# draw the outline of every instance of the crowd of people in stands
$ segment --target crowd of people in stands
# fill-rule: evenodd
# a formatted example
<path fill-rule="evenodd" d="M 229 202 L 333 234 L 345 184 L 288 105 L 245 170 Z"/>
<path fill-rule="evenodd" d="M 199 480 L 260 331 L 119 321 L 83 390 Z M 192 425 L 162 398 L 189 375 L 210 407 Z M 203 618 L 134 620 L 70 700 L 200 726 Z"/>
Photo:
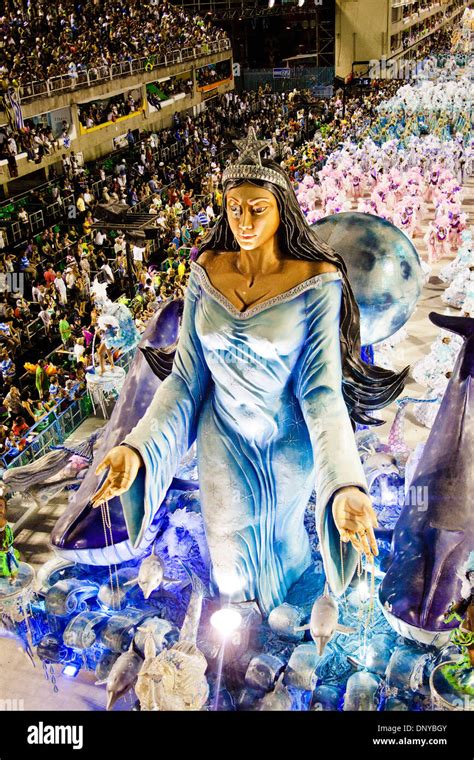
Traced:
<path fill-rule="evenodd" d="M 149 83 L 147 86 L 147 97 L 149 104 L 159 110 L 162 106 L 162 102 L 182 93 L 182 94 L 193 97 L 193 80 L 181 77 L 173 76 L 166 80 L 155 83 Z"/>
<path fill-rule="evenodd" d="M 90 227 L 90 213 L 96 204 L 122 204 L 125 210 L 140 203 L 140 209 L 157 215 L 158 227 L 174 229 L 174 223 L 164 224 L 162 217 L 176 221 L 192 207 L 205 201 L 207 195 L 212 194 L 219 180 L 223 157 L 233 149 L 232 139 L 238 138 L 247 124 L 253 122 L 261 135 L 274 140 L 270 150 L 273 155 L 292 148 L 302 137 L 301 124 L 290 111 L 286 94 L 261 93 L 229 94 L 214 99 L 205 112 L 195 117 L 175 115 L 173 127 L 146 136 L 137 143 L 132 133 L 127 136 L 129 147 L 114 158 L 109 158 L 84 167 L 73 151 L 63 155 L 61 174 L 45 188 L 29 194 L 31 208 L 46 207 L 56 201 L 66 202 L 67 196 L 75 196 L 76 213 L 82 214 L 80 232 L 86 233 Z M 24 237 L 28 236 L 28 208 L 18 210 L 18 219 L 24 227 Z M 163 241 L 160 236 L 159 243 L 163 251 Z M 329 114 L 330 105 L 323 106 Z M 97 198 L 92 191 L 94 185 Z"/>
<path fill-rule="evenodd" d="M 117 231 L 106 234 L 99 229 L 79 238 L 76 224 L 63 234 L 57 230 L 46 229 L 34 240 L 29 241 L 22 257 L 24 279 L 19 282 L 19 292 L 5 292 L 0 303 L 0 400 L 0 462 L 7 464 L 35 439 L 38 434 L 85 392 L 85 373 L 93 370 L 98 358 L 94 353 L 101 339 L 91 288 L 92 281 L 107 282 L 110 297 L 121 297 L 131 308 L 138 328 L 142 330 L 160 303 L 169 298 L 184 294 L 190 260 L 197 257 L 201 228 L 194 233 L 187 229 L 177 229 L 162 263 L 150 254 L 150 246 L 131 245 L 128 257 L 125 236 Z M 130 267 L 135 293 L 133 298 L 125 298 L 124 294 Z M 7 255 L 0 267 L 6 273 L 13 271 L 15 264 L 13 255 Z M 69 253 L 63 258 L 65 243 Z M 37 357 L 49 354 L 45 361 Z M 97 331 L 99 342 L 93 340 Z"/>
<path fill-rule="evenodd" d="M 65 120 L 63 123 L 61 141 L 53 133 L 52 129 L 48 124 L 40 123 L 35 124 L 32 120 L 26 119 L 22 130 L 14 130 L 9 124 L 0 128 L 0 160 L 8 160 L 10 176 L 14 178 L 18 175 L 18 171 L 16 159 L 19 154 L 25 153 L 29 162 L 40 163 L 44 156 L 52 155 L 60 149 L 61 145 L 67 146 L 70 126 Z"/>
<path fill-rule="evenodd" d="M 116 122 L 118 118 L 128 116 L 139 110 L 141 106 L 141 99 L 135 98 L 131 91 L 125 94 L 121 94 L 102 101 L 93 101 L 83 105 L 78 106 L 78 112 L 79 120 L 85 130 L 101 124 Z"/>
<path fill-rule="evenodd" d="M 203 87 L 217 83 L 227 79 L 231 76 L 231 63 L 229 59 L 213 64 L 209 64 L 196 70 L 196 75 L 198 86 Z"/>
<path fill-rule="evenodd" d="M 55 5 L 43 0 L 6 0 L 0 19 L 0 37 L 3 43 L 0 49 L 0 80 L 22 84 L 66 74 L 73 79 L 86 69 L 93 75 L 96 68 L 151 55 L 157 62 L 164 61 L 165 56 L 173 51 L 200 46 L 204 51 L 211 42 L 225 38 L 225 33 L 210 22 L 164 0 L 132 0 L 120 5 L 110 0 L 63 0 Z"/>

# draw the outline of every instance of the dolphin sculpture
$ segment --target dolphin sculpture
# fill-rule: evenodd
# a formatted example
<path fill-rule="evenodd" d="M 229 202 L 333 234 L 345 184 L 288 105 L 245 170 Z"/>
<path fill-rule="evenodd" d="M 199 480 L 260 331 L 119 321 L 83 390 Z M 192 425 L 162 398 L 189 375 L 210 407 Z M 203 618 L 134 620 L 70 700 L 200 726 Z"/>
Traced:
<path fill-rule="evenodd" d="M 174 584 L 182 584 L 182 579 L 174 579 L 166 576 L 163 560 L 152 550 L 151 554 L 141 561 L 138 576 L 126 582 L 124 586 L 129 586 L 138 584 L 143 593 L 144 598 L 148 599 L 153 591 L 159 588 L 163 583 Z"/>
<path fill-rule="evenodd" d="M 106 426 L 94 451 L 94 458 L 81 486 L 73 495 L 67 508 L 56 524 L 51 535 L 51 541 L 57 552 L 67 559 L 86 564 L 105 565 L 124 562 L 137 556 L 137 552 L 131 548 L 120 499 L 116 497 L 108 502 L 110 512 L 112 536 L 106 539 L 102 522 L 101 510 L 93 508 L 90 501 L 100 484 L 101 476 L 95 474 L 96 467 L 112 447 L 120 444 L 145 413 L 159 385 L 171 370 L 178 334 L 183 305 L 182 298 L 165 303 L 148 324 L 111 417 Z M 191 490 L 199 487 L 194 482 L 175 479 L 169 489 Z M 164 512 L 160 510 L 156 518 L 156 532 L 158 533 Z"/>
<path fill-rule="evenodd" d="M 472 379 L 474 374 L 474 318 L 441 315 L 433 312 L 428 316 L 434 324 L 462 336 L 464 340 L 438 413 L 417 467 L 401 514 L 393 533 L 391 562 L 379 590 L 379 599 L 387 619 L 397 633 L 423 644 L 441 646 L 447 643 L 456 622 L 446 623 L 444 617 L 452 602 L 460 597 L 460 574 L 474 548 L 474 513 L 473 500 L 474 478 L 474 400 Z"/>
<path fill-rule="evenodd" d="M 318 656 L 323 656 L 326 646 L 337 632 L 346 635 L 357 632 L 355 628 L 342 625 L 338 623 L 339 608 L 336 600 L 330 595 L 328 583 L 326 582 L 323 594 L 316 599 L 311 611 L 309 624 L 293 628 L 295 632 L 309 630 L 312 638 L 315 643 Z"/>

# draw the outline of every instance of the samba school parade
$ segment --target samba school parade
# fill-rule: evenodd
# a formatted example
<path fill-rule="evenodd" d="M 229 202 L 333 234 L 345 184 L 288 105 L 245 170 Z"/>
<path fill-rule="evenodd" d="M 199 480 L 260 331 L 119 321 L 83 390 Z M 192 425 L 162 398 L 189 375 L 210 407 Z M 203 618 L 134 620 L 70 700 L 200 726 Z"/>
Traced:
<path fill-rule="evenodd" d="M 135 712 L 360 712 L 429 714 L 474 711 L 474 437 L 472 380 L 474 373 L 474 9 L 461 0 L 382 3 L 390 33 L 369 43 L 356 30 L 373 2 L 277 3 L 233 3 L 202 4 L 158 2 L 47 3 L 8 0 L 1 19 L 0 226 L 1 266 L 0 701 L 7 709 Z M 328 46 L 313 52 L 316 27 Z"/>

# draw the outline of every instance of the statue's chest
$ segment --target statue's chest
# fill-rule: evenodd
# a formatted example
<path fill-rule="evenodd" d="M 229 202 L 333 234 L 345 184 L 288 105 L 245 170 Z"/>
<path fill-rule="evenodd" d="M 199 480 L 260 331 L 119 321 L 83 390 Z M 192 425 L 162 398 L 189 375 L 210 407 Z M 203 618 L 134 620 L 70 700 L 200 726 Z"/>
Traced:
<path fill-rule="evenodd" d="M 233 272 L 229 275 L 223 274 L 212 277 L 214 286 L 236 309 L 242 313 L 273 299 L 277 298 L 299 284 L 300 278 L 294 273 L 287 274 L 281 273 L 265 276 L 261 275 L 254 279 Z"/>

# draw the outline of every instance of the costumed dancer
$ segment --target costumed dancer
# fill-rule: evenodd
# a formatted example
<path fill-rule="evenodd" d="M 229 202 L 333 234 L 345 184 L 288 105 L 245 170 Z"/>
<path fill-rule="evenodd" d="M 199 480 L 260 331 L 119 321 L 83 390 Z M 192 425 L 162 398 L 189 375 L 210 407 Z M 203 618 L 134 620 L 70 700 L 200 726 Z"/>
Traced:
<path fill-rule="evenodd" d="M 10 583 L 13 584 L 18 573 L 20 555 L 14 546 L 12 529 L 8 523 L 6 512 L 6 503 L 3 495 L 0 499 L 0 577 L 8 578 Z"/>
<path fill-rule="evenodd" d="M 424 199 L 427 203 L 433 202 L 436 192 L 437 194 L 440 174 L 440 169 L 437 167 L 430 171 L 425 192 Z"/>
<path fill-rule="evenodd" d="M 424 238 L 428 252 L 428 262 L 431 264 L 449 254 L 449 220 L 447 216 L 440 216 L 431 222 Z"/>
<path fill-rule="evenodd" d="M 412 366 L 410 374 L 416 382 L 428 388 L 434 388 L 437 384 L 438 378 L 448 372 L 452 372 L 460 349 L 462 345 L 462 340 L 455 334 L 442 329 L 431 346 L 430 352 Z"/>
<path fill-rule="evenodd" d="M 350 173 L 351 181 L 351 191 L 352 199 L 357 203 L 359 198 L 363 195 L 364 190 L 363 183 L 363 175 L 360 169 L 355 169 Z"/>
<path fill-rule="evenodd" d="M 449 239 L 452 252 L 457 252 L 462 242 L 462 232 L 466 229 L 467 223 L 467 218 L 466 214 L 458 212 L 460 211 L 456 209 L 448 213 L 448 216 L 450 220 Z"/>
<path fill-rule="evenodd" d="M 451 284 L 456 276 L 474 264 L 473 248 L 472 243 L 472 233 L 468 230 L 464 230 L 461 234 L 461 246 L 458 251 L 456 258 L 441 269 L 439 273 L 439 276 L 442 281 Z"/>
<path fill-rule="evenodd" d="M 449 306 L 460 309 L 464 309 L 464 305 L 469 292 L 472 288 L 474 276 L 474 264 L 473 266 L 467 267 L 459 272 L 448 287 L 442 292 L 441 297 L 442 301 Z"/>
<path fill-rule="evenodd" d="M 465 588 L 465 594 L 462 599 L 452 604 L 446 616 L 446 623 L 456 618 L 460 623 L 459 628 L 454 632 L 453 637 L 454 642 L 465 648 L 466 654 L 466 659 L 462 666 L 473 670 L 474 666 L 474 552 L 471 552 L 463 581 L 462 592 Z"/>
<path fill-rule="evenodd" d="M 135 325 L 131 312 L 123 303 L 113 302 L 107 297 L 107 283 L 100 283 L 96 280 L 92 285 L 91 292 L 93 296 L 95 307 L 99 313 L 97 320 L 97 333 L 101 339 L 97 352 L 100 367 L 99 374 L 103 375 L 106 370 L 106 360 L 108 359 L 110 366 L 114 367 L 113 353 L 118 350 L 124 352 L 133 349 L 140 342 L 140 334 Z"/>

